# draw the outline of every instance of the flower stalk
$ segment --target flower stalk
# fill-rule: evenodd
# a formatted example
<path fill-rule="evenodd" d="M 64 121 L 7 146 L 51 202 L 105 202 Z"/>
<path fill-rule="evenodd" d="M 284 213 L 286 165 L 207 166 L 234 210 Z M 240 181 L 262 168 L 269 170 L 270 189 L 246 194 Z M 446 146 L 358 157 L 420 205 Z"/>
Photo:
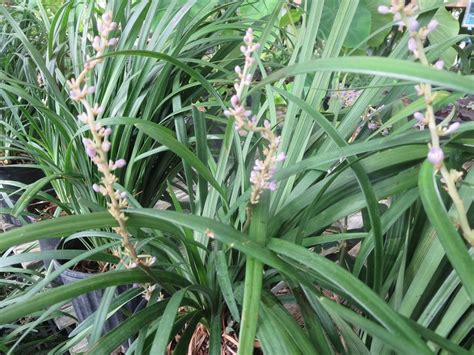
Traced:
<path fill-rule="evenodd" d="M 466 214 L 466 209 L 457 189 L 456 184 L 462 179 L 462 172 L 458 171 L 454 169 L 448 170 L 444 161 L 445 157 L 444 153 L 440 144 L 440 137 L 448 135 L 454 132 L 459 128 L 460 124 L 456 122 L 447 127 L 442 126 L 437 124 L 433 107 L 433 96 L 431 84 L 425 83 L 421 83 L 415 86 L 418 95 L 424 97 L 426 109 L 424 113 L 418 112 L 413 115 L 421 127 L 427 126 L 430 132 L 431 140 L 427 157 L 430 162 L 434 165 L 436 173 L 440 173 L 447 192 L 452 200 L 457 212 L 458 220 L 458 225 L 464 237 L 470 245 L 474 245 L 474 230 L 471 229 Z M 405 26 L 410 33 L 410 38 L 408 42 L 408 48 L 419 61 L 423 65 L 437 69 L 442 70 L 444 66 L 444 62 L 440 59 L 433 64 L 431 64 L 427 57 L 425 52 L 424 43 L 429 33 L 433 31 L 437 28 L 438 24 L 437 20 L 432 19 L 426 27 L 420 27 L 415 15 L 417 8 L 415 4 L 411 3 L 405 6 L 404 1 L 396 0 L 392 0 L 392 7 L 382 6 L 379 7 L 379 13 L 392 13 L 401 31 Z"/>
<path fill-rule="evenodd" d="M 126 198 L 126 194 L 114 188 L 114 184 L 119 180 L 113 172 L 127 165 L 125 159 L 109 160 L 108 155 L 111 145 L 109 138 L 113 130 L 103 126 L 95 120 L 103 111 L 102 107 L 96 103 L 93 107 L 86 98 L 95 92 L 95 86 L 89 86 L 86 82 L 89 73 L 104 60 L 101 57 L 109 47 L 115 45 L 119 39 L 113 38 L 109 39 L 109 34 L 117 28 L 117 24 L 113 22 L 111 13 L 106 13 L 102 16 L 102 20 L 98 26 L 99 36 L 95 37 L 92 44 L 96 55 L 94 59 L 87 57 L 82 71 L 77 78 L 71 78 L 67 83 L 70 90 L 70 98 L 82 105 L 85 111 L 78 115 L 78 120 L 88 126 L 91 138 L 84 138 L 83 142 L 86 153 L 102 175 L 100 182 L 92 185 L 94 191 L 103 195 L 107 200 L 107 207 L 109 212 L 118 223 L 114 230 L 122 239 L 122 245 L 130 259 L 131 263 L 126 263 L 122 260 L 127 267 L 139 266 L 142 262 L 138 256 L 135 248 L 130 239 L 126 224 L 127 218 L 122 210 L 128 207 L 128 202 Z"/>
<path fill-rule="evenodd" d="M 250 70 L 255 61 L 253 57 L 254 52 L 259 49 L 259 44 L 254 42 L 253 30 L 249 27 L 244 37 L 244 44 L 240 49 L 245 57 L 245 63 L 243 68 L 236 66 L 235 71 L 238 77 L 234 86 L 235 92 L 231 99 L 231 107 L 224 111 L 225 116 L 234 118 L 235 129 L 240 136 L 246 136 L 249 132 L 257 133 L 269 143 L 262 149 L 263 159 L 256 159 L 250 176 L 251 190 L 250 202 L 253 206 L 259 202 L 263 190 L 268 189 L 272 191 L 276 190 L 278 186 L 273 177 L 275 173 L 277 163 L 285 160 L 285 154 L 282 152 L 278 153 L 280 141 L 280 137 L 273 133 L 270 122 L 265 119 L 263 127 L 258 125 L 258 119 L 251 111 L 247 110 L 242 102 L 242 96 L 245 91 L 251 85 L 252 77 Z"/>

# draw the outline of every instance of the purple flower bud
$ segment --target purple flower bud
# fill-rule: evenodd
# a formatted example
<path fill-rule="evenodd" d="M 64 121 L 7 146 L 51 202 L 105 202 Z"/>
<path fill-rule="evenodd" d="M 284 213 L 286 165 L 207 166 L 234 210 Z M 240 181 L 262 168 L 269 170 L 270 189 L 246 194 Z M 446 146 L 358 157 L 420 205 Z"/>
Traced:
<path fill-rule="evenodd" d="M 114 165 L 115 168 L 121 168 L 125 166 L 126 165 L 126 161 L 124 159 L 120 159 L 116 161 Z"/>
<path fill-rule="evenodd" d="M 277 155 L 276 160 L 279 162 L 281 162 L 285 160 L 286 158 L 286 154 L 283 152 L 281 152 Z"/>
<path fill-rule="evenodd" d="M 240 102 L 240 100 L 238 96 L 237 95 L 233 95 L 231 98 L 231 103 L 233 107 L 235 107 L 239 106 Z"/>
<path fill-rule="evenodd" d="M 422 122 L 423 122 L 425 118 L 423 114 L 420 112 L 415 112 L 414 115 L 414 117 L 417 121 Z"/>
<path fill-rule="evenodd" d="M 378 6 L 378 12 L 381 14 L 387 14 L 391 12 L 391 9 L 387 6 L 382 5 Z"/>
<path fill-rule="evenodd" d="M 276 181 L 273 181 L 273 180 L 269 182 L 268 185 L 268 189 L 272 191 L 275 191 L 278 187 L 278 183 L 277 185 Z"/>
<path fill-rule="evenodd" d="M 120 195 L 121 198 L 124 199 L 127 197 L 127 193 L 125 192 L 121 192 Z"/>
<path fill-rule="evenodd" d="M 444 61 L 442 60 L 437 60 L 439 61 L 435 62 L 434 67 L 439 70 L 442 70 L 444 66 Z"/>
<path fill-rule="evenodd" d="M 79 92 L 75 89 L 71 90 L 69 95 L 71 99 L 75 100 L 79 100 L 78 99 L 80 95 Z"/>
<path fill-rule="evenodd" d="M 107 23 L 111 21 L 112 19 L 111 13 L 109 12 L 107 12 L 103 14 L 102 19 L 103 21 Z"/>
<path fill-rule="evenodd" d="M 85 147 L 92 146 L 93 146 L 93 143 L 91 139 L 87 138 L 83 138 L 82 141 Z"/>
<path fill-rule="evenodd" d="M 101 146 L 102 151 L 107 152 L 110 150 L 111 144 L 109 141 L 104 141 Z"/>
<path fill-rule="evenodd" d="M 253 45 L 253 51 L 255 51 L 259 49 L 260 48 L 260 44 L 258 43 L 257 43 Z"/>
<path fill-rule="evenodd" d="M 445 135 L 453 133 L 460 128 L 460 123 L 458 122 L 456 122 L 452 124 L 443 132 Z"/>
<path fill-rule="evenodd" d="M 416 32 L 418 29 L 419 25 L 418 21 L 414 18 L 411 18 L 409 22 L 409 30 L 412 32 Z"/>
<path fill-rule="evenodd" d="M 82 113 L 77 116 L 79 121 L 81 121 L 83 123 L 88 123 L 88 119 L 89 120 L 87 115 L 86 113 Z"/>
<path fill-rule="evenodd" d="M 118 38 L 114 38 L 116 37 L 109 39 L 108 42 L 109 46 L 113 46 L 117 45 L 118 41 Z"/>
<path fill-rule="evenodd" d="M 96 91 L 96 87 L 94 86 L 89 86 L 91 87 L 87 87 L 87 92 L 88 94 L 92 94 Z"/>
<path fill-rule="evenodd" d="M 117 23 L 115 22 L 111 22 L 109 26 L 110 31 L 112 31 L 116 29 L 117 27 Z"/>
<path fill-rule="evenodd" d="M 238 66 L 235 66 L 235 73 L 240 75 L 242 71 L 240 66 L 236 65 Z"/>
<path fill-rule="evenodd" d="M 228 110 L 224 110 L 224 114 L 227 118 L 228 117 L 231 115 L 231 112 Z"/>
<path fill-rule="evenodd" d="M 242 45 L 240 48 L 240 51 L 245 55 L 247 51 L 247 47 Z"/>
<path fill-rule="evenodd" d="M 408 44 L 408 49 L 414 53 L 417 51 L 417 44 L 415 38 L 413 38 L 413 37 L 409 39 Z"/>
<path fill-rule="evenodd" d="M 86 153 L 90 158 L 94 158 L 96 155 L 96 149 L 93 147 L 90 146 L 86 147 Z"/>
<path fill-rule="evenodd" d="M 95 36 L 93 40 L 92 45 L 95 50 L 98 50 L 101 46 L 101 38 L 99 36 Z M 88 60 L 90 59 L 89 57 Z"/>
<path fill-rule="evenodd" d="M 437 20 L 433 19 L 428 23 L 427 28 L 429 32 L 431 32 L 435 30 L 436 30 L 436 29 L 438 25 L 439 24 Z"/>
<path fill-rule="evenodd" d="M 441 148 L 437 147 L 431 147 L 428 153 L 428 160 L 437 168 L 439 168 L 441 165 L 444 159 L 444 154 Z"/>
<path fill-rule="evenodd" d="M 106 128 L 104 131 L 104 136 L 106 137 L 110 136 L 112 132 L 111 128 Z"/>
<path fill-rule="evenodd" d="M 374 130 L 378 128 L 378 125 L 377 124 L 373 122 L 369 122 L 368 125 L 369 130 Z"/>
<path fill-rule="evenodd" d="M 98 193 L 99 191 L 100 193 L 100 186 L 97 184 L 93 184 L 92 187 L 93 190 Z"/>

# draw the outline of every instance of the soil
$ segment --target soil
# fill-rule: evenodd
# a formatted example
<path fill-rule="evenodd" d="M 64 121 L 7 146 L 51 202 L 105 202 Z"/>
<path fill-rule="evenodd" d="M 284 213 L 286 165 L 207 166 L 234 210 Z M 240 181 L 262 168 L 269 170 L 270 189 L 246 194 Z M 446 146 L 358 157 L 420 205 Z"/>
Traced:
<path fill-rule="evenodd" d="M 103 271 L 103 267 L 98 263 L 99 262 L 87 260 L 83 260 L 74 266 L 71 270 L 78 272 L 80 272 L 90 274 L 94 274 L 99 273 Z"/>
<path fill-rule="evenodd" d="M 435 113 L 437 117 L 443 119 L 447 117 L 452 111 L 455 106 L 456 108 L 456 115 L 452 122 L 459 122 L 461 123 L 466 122 L 470 122 L 474 121 L 474 95 L 466 95 L 453 104 L 450 104 Z"/>

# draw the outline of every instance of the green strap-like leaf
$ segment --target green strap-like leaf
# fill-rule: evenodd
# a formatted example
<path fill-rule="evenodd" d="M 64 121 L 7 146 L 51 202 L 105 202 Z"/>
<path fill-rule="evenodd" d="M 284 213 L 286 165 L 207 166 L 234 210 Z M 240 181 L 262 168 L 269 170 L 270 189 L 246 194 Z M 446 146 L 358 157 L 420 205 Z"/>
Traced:
<path fill-rule="evenodd" d="M 98 274 L 82 280 L 55 288 L 47 290 L 32 297 L 26 302 L 21 302 L 5 308 L 0 311 L 0 324 L 5 324 L 16 321 L 22 317 L 33 313 L 60 302 L 68 300 L 82 294 L 98 289 L 105 288 L 110 286 L 151 282 L 152 280 L 149 276 L 140 270 L 124 270 Z"/>
<path fill-rule="evenodd" d="M 225 109 L 225 105 L 220 96 L 214 88 L 201 74 L 179 60 L 163 53 L 153 52 L 155 51 L 137 50 L 123 50 L 109 53 L 103 57 L 112 56 L 139 56 L 153 58 L 158 60 L 162 60 L 170 63 L 179 68 L 185 72 L 200 83 L 209 93 L 213 95 L 219 104 Z"/>
<path fill-rule="evenodd" d="M 147 307 L 125 321 L 115 328 L 105 336 L 100 339 L 92 348 L 88 350 L 87 354 L 94 355 L 108 355 L 120 344 L 134 334 L 135 334 L 142 328 L 161 316 L 165 309 L 168 303 L 168 300 L 164 300 Z"/>
<path fill-rule="evenodd" d="M 208 151 L 206 131 L 206 122 L 204 114 L 194 105 L 192 107 L 192 114 L 193 120 L 196 139 L 196 153 L 199 160 L 207 167 L 207 155 Z M 203 176 L 198 176 L 199 202 L 200 200 L 201 209 L 202 211 L 207 195 L 208 189 L 208 185 L 206 180 L 201 177 Z"/>
<path fill-rule="evenodd" d="M 431 84 L 471 94 L 474 94 L 474 80 L 469 77 L 465 77 L 446 71 L 442 71 L 427 67 L 421 64 L 397 59 L 381 57 L 362 57 L 352 56 L 350 57 L 339 57 L 323 59 L 319 59 L 287 67 L 274 73 L 259 83 L 256 87 L 262 86 L 275 81 L 295 75 L 322 71 L 359 73 L 363 74 L 388 77 L 391 78 Z"/>
<path fill-rule="evenodd" d="M 65 176 L 62 174 L 51 174 L 53 175 L 46 176 L 27 186 L 24 193 L 20 197 L 16 203 L 11 213 L 16 217 L 25 210 L 32 199 L 34 199 L 37 194 L 49 183 L 53 180 L 62 178 Z"/>
<path fill-rule="evenodd" d="M 181 305 L 183 299 L 188 289 L 184 288 L 176 292 L 170 299 L 167 305 L 159 324 L 157 331 L 156 331 L 151 350 L 150 354 L 165 354 L 166 348 L 168 344 L 171 333 L 178 311 L 178 309 Z"/>
<path fill-rule="evenodd" d="M 379 293 L 382 285 L 383 267 L 383 239 L 382 226 L 380 218 L 380 214 L 377 200 L 369 178 L 361 163 L 356 160 L 356 157 L 350 156 L 345 157 L 350 164 L 352 169 L 366 200 L 367 209 L 371 226 L 371 232 L 374 237 L 375 248 L 374 253 L 375 264 L 373 269 L 374 271 L 374 290 Z M 275 88 L 279 94 L 284 96 L 303 109 L 308 115 L 312 119 L 322 128 L 335 143 L 339 147 L 345 147 L 349 145 L 340 135 L 334 127 L 322 114 L 306 102 L 291 94 L 282 90 Z"/>
<path fill-rule="evenodd" d="M 242 315 L 242 319 L 239 336 L 239 344 L 238 355 L 244 355 L 253 353 L 255 337 L 258 323 L 258 316 L 263 280 L 263 263 L 259 260 L 248 256 L 246 262 L 243 303 Z M 260 245 L 264 245 L 267 237 L 268 215 L 270 200 L 270 196 L 269 191 L 265 191 L 262 195 L 258 204 L 253 208 L 253 212 L 251 216 L 251 221 L 249 235 L 249 239 Z"/>
<path fill-rule="evenodd" d="M 240 322 L 240 316 L 239 312 L 232 287 L 226 257 L 224 251 L 217 251 L 216 254 L 215 263 L 217 280 L 219 284 L 222 294 L 232 316 L 236 321 Z"/>

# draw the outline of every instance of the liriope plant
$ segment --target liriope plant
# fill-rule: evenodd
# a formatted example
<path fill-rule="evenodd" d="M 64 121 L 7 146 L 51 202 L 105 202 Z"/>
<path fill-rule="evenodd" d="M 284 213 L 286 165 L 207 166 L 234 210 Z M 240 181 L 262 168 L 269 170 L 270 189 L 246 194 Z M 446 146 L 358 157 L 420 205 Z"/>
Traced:
<path fill-rule="evenodd" d="M 42 291 L 33 287 L 27 291 L 28 303 L 21 303 L 22 289 L 2 304 L 0 323 L 8 323 L 46 309 L 53 313 L 55 305 L 90 290 L 132 282 L 156 284 L 147 307 L 89 346 L 89 353 L 109 353 L 131 336 L 137 335 L 129 353 L 164 353 L 169 345 L 176 353 L 197 350 L 191 346 L 202 340 L 212 355 L 229 345 L 225 340 L 232 336 L 245 355 L 257 344 L 266 353 L 434 353 L 466 353 L 469 342 L 471 287 L 463 276 L 471 258 L 462 238 L 448 238 L 452 231 L 432 221 L 451 221 L 434 185 L 432 163 L 427 160 L 430 132 L 414 130 L 412 115 L 425 109 L 426 101 L 412 94 L 413 102 L 405 103 L 414 82 L 427 83 L 442 89 L 432 102 L 435 109 L 455 100 L 463 93 L 473 93 L 472 79 L 407 61 L 409 33 L 399 33 L 395 21 L 390 58 L 341 57 L 355 11 L 355 1 L 341 1 L 330 35 L 318 51 L 322 58 L 313 59 L 314 49 L 324 40 L 317 34 L 321 18 L 330 13 L 323 2 L 303 2 L 301 22 L 296 24 L 295 53 L 282 69 L 266 55 L 274 48 L 281 8 L 277 6 L 263 22 L 252 23 L 254 41 L 261 45 L 253 54 L 254 63 L 251 89 L 232 100 L 233 67 L 242 63 L 239 47 L 247 22 L 233 32 L 234 45 L 225 48 L 236 53 L 230 61 L 218 62 L 222 54 L 217 50 L 214 64 L 227 71 L 228 81 L 215 83 L 218 94 L 204 97 L 187 111 L 193 127 L 177 138 L 164 134 L 161 124 L 135 123 L 140 133 L 173 151 L 182 161 L 184 185 L 196 187 L 189 204 L 181 202 L 169 188 L 173 212 L 133 207 L 124 211 L 133 242 L 158 259 L 150 270 L 156 281 L 140 269 L 108 272 L 78 283 Z M 225 109 L 232 113 L 224 101 L 235 111 L 246 103 L 242 113 L 253 122 L 271 121 L 272 134 L 282 136 L 278 147 L 287 156 L 271 179 L 276 181 L 276 191 L 263 190 L 257 203 L 252 205 L 252 169 L 270 140 L 251 130 L 245 137 L 238 134 L 235 117 L 221 118 Z M 117 221 L 106 211 L 83 215 L 64 217 L 5 233 L 0 240 L 0 249 L 53 235 L 70 236 L 77 232 L 117 226 Z M 339 72 L 370 76 L 368 87 L 348 87 L 361 93 L 344 107 L 323 105 L 327 94 L 340 87 Z M 470 123 L 461 125 L 443 151 L 458 152 L 464 161 L 473 158 L 466 141 L 474 128 Z M 54 349 L 60 353 L 104 323 L 91 321 L 83 323 L 68 342 Z M 119 51 L 109 56 L 169 59 L 154 52 Z M 217 153 L 206 138 L 216 138 L 213 122 L 225 127 Z M 459 191 L 464 198 L 472 191 L 473 173 L 469 170 Z M 185 94 L 175 93 L 174 107 L 180 112 Z M 426 48 L 430 63 L 437 60 L 436 48 Z M 75 256 L 105 258 L 97 250 Z M 432 12 L 421 14 L 419 21 L 429 22 Z M 361 211 L 358 224 L 346 222 Z M 367 122 L 378 122 L 375 132 L 367 127 Z M 119 308 L 123 298 L 109 306 L 109 310 Z M 180 66 L 187 58 L 178 58 L 172 65 Z M 470 210 L 472 201 L 465 198 L 466 211 Z M 7 255 L 6 263 L 16 261 Z M 378 135 L 387 128 L 388 135 Z M 246 213 L 250 204 L 254 212 Z"/>

